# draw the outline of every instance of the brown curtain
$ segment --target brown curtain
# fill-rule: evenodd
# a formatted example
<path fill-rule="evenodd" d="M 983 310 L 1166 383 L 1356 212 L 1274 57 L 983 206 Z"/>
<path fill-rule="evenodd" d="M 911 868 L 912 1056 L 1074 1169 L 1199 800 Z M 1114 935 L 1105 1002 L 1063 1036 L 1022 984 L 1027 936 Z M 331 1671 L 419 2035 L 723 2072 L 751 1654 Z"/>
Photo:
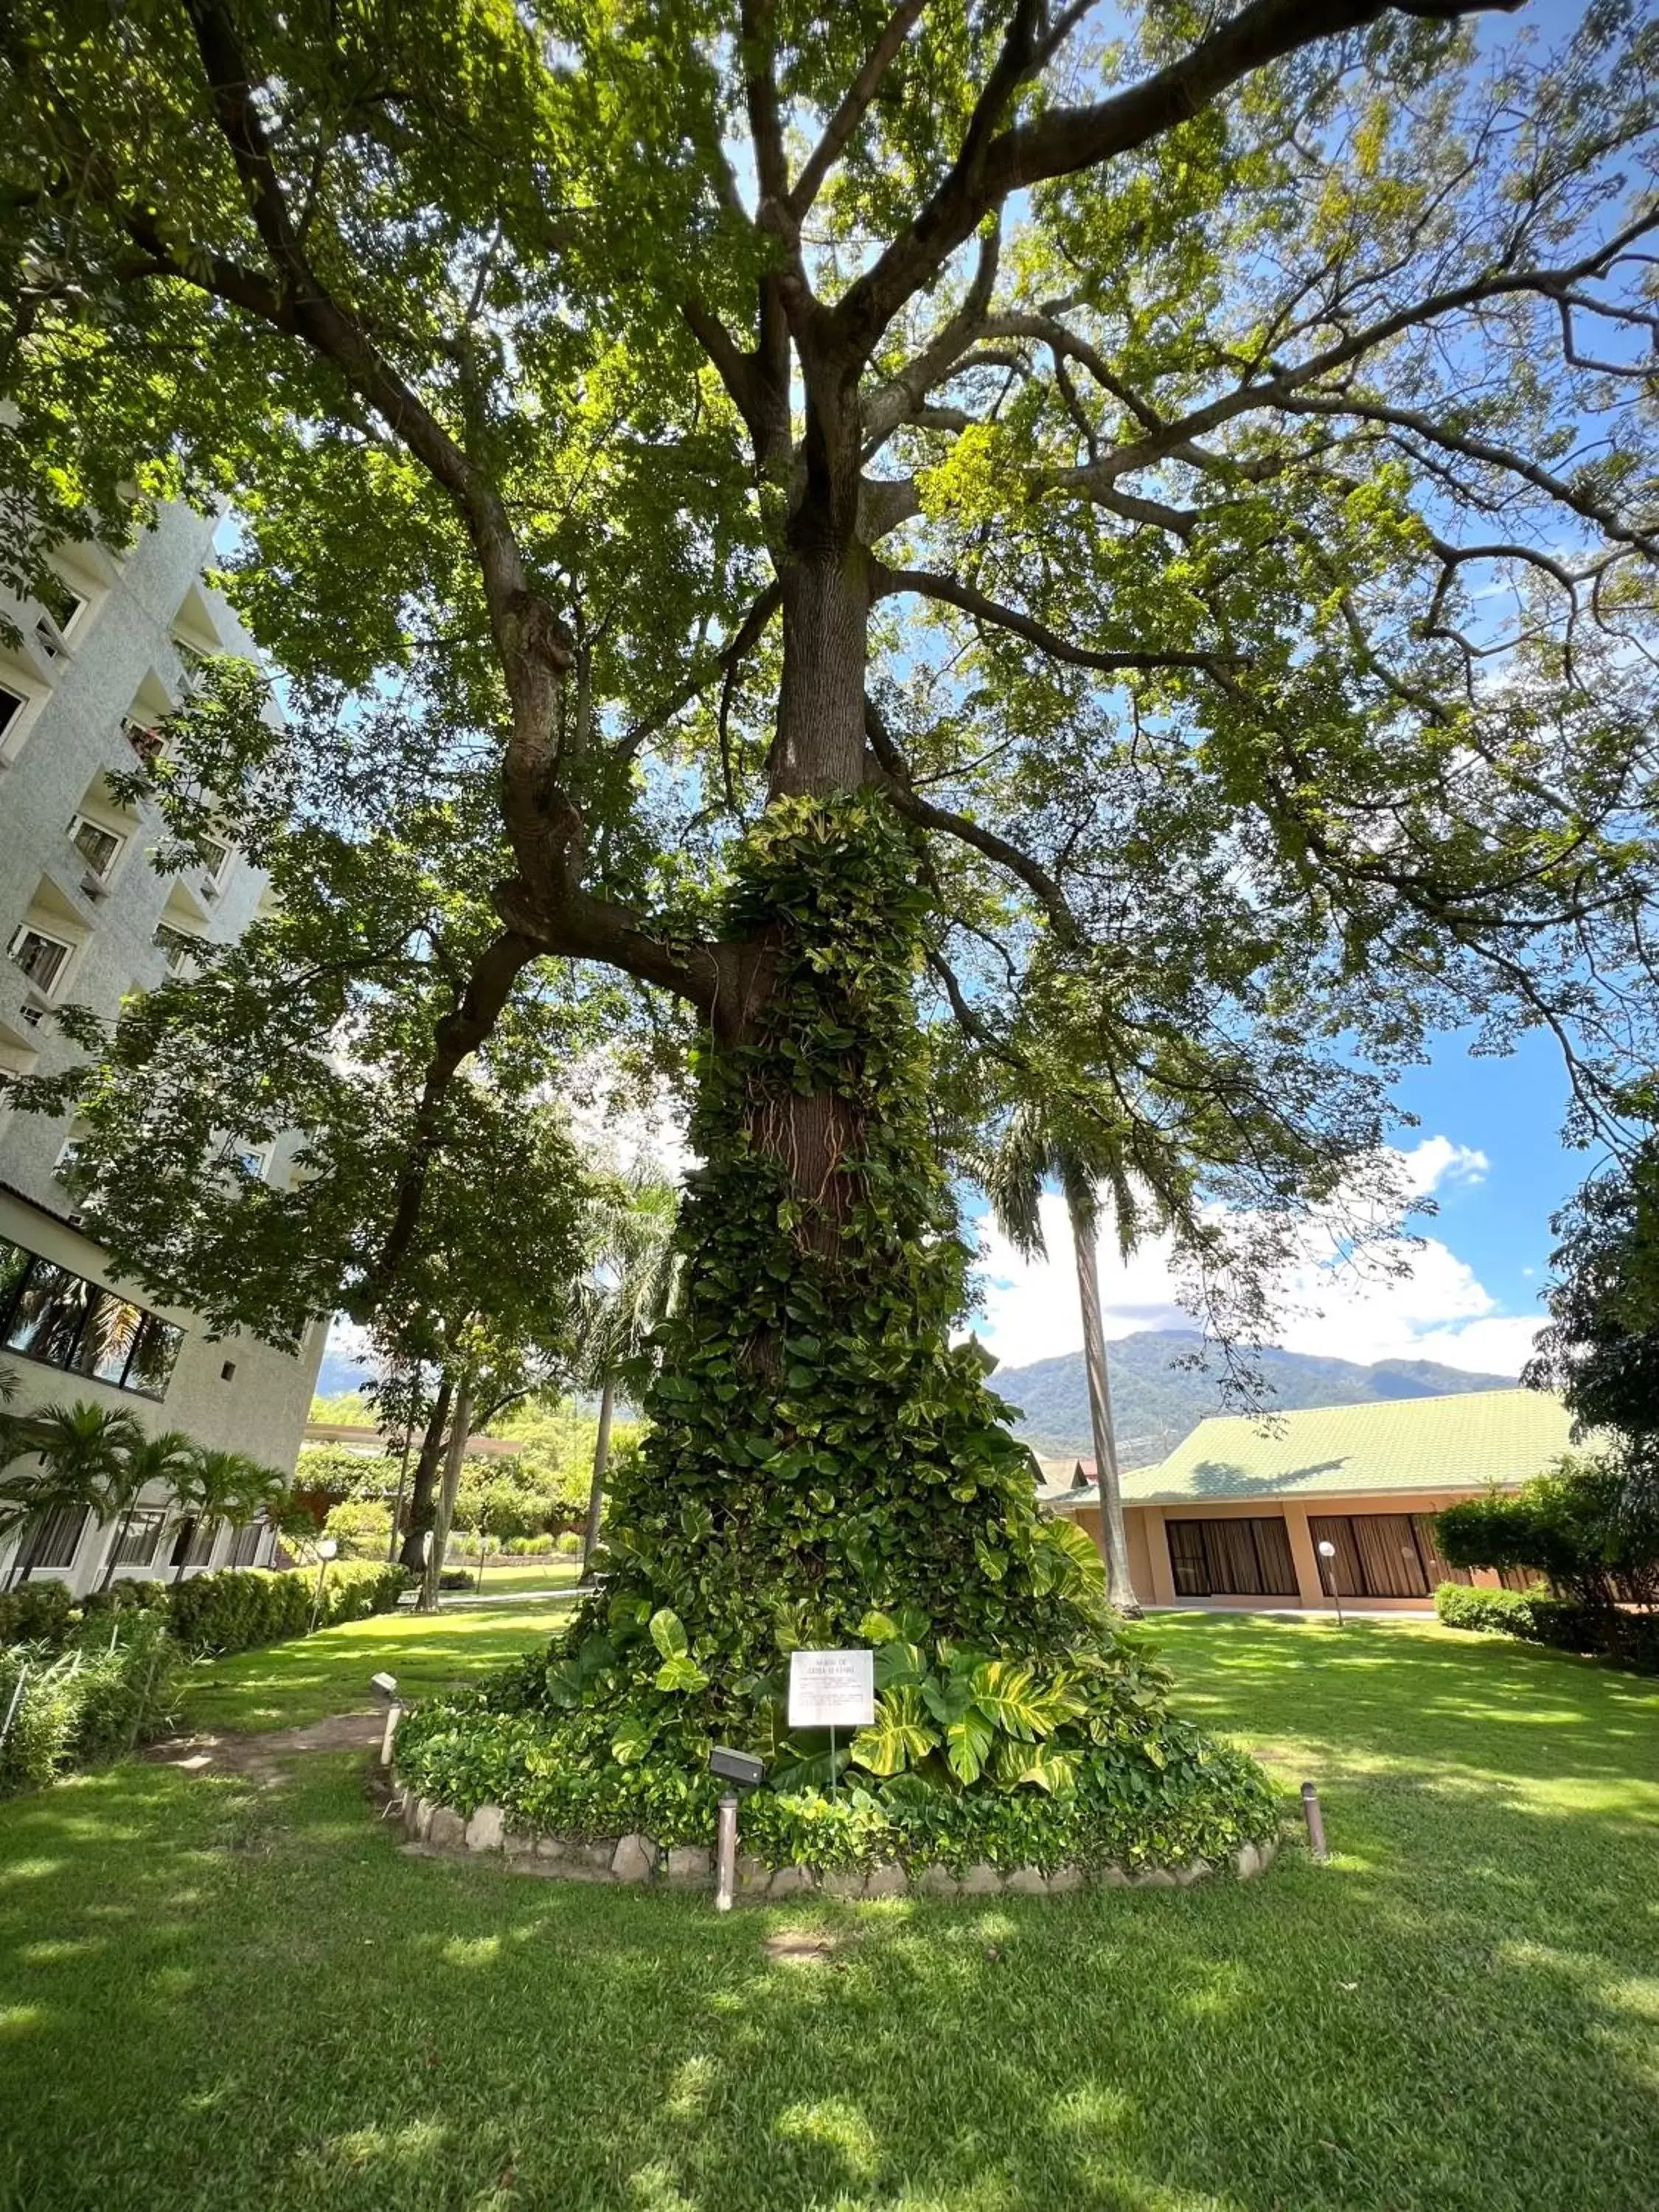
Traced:
<path fill-rule="evenodd" d="M 1435 1520 L 1433 1516 L 1419 1515 L 1412 1516 L 1413 1529 L 1425 1573 L 1431 1589 L 1446 1581 L 1468 1586 L 1472 1582 L 1472 1574 L 1469 1569 L 1452 1566 L 1441 1553 L 1435 1537 Z"/>
<path fill-rule="evenodd" d="M 1297 1586 L 1283 1516 L 1240 1517 L 1200 1520 L 1168 1519 L 1166 1526 L 1174 1585 L 1177 1595 L 1194 1598 L 1213 1595 L 1296 1596 Z"/>
<path fill-rule="evenodd" d="M 1419 1552 L 1413 1516 L 1407 1515 L 1310 1516 L 1310 1528 L 1316 1546 L 1322 1540 L 1335 1545 L 1336 1589 L 1342 1597 L 1426 1597 L 1431 1585 L 1424 1559 Z"/>

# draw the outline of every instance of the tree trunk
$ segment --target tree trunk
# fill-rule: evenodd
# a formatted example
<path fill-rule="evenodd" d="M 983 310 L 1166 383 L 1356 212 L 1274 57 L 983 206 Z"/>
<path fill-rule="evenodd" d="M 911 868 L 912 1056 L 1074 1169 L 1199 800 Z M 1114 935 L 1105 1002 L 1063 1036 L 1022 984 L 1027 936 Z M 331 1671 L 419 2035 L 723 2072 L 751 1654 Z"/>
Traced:
<path fill-rule="evenodd" d="M 607 1375 L 603 1383 L 583 1544 L 581 1574 L 583 1581 L 587 1578 L 599 1538 L 610 1450 L 614 1391 L 613 1380 Z"/>
<path fill-rule="evenodd" d="M 111 1585 L 119 1549 L 131 1517 L 131 1508 L 120 1514 L 112 1536 L 99 1585 L 100 1592 L 106 1591 Z"/>
<path fill-rule="evenodd" d="M 409 1502 L 408 1525 L 398 1557 L 402 1565 L 412 1572 L 421 1573 L 423 1564 L 422 1538 L 433 1526 L 437 1479 L 453 1391 L 452 1381 L 447 1374 L 441 1379 L 425 1433 Z"/>
<path fill-rule="evenodd" d="M 454 1391 L 454 1413 L 449 1437 L 443 1480 L 433 1525 L 431 1550 L 426 1564 L 420 1610 L 431 1613 L 438 1608 L 440 1583 L 457 1492 L 470 1434 L 471 1415 L 471 1385 L 465 1376 Z"/>
<path fill-rule="evenodd" d="M 1074 1206 L 1069 1211 L 1084 1331 L 1084 1354 L 1095 1454 L 1109 1602 L 1127 1616 L 1139 1618 L 1141 1609 L 1132 1584 L 1109 1391 L 1098 1280 L 1095 1221 L 1083 1219 Z"/>
<path fill-rule="evenodd" d="M 773 756 L 773 794 L 823 796 L 857 790 L 864 777 L 864 701 L 870 607 L 866 554 L 856 546 L 842 550 L 823 546 L 787 559 L 781 575 L 783 661 Z"/>

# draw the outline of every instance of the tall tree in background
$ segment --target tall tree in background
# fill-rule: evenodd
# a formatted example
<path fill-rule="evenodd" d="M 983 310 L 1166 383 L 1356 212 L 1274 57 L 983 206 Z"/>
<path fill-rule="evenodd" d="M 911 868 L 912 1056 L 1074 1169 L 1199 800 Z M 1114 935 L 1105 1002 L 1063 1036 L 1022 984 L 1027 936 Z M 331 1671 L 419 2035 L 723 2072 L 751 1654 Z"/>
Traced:
<path fill-rule="evenodd" d="M 660 1176 L 637 1170 L 629 1180 L 599 1196 L 590 1212 L 591 1273 L 578 1295 L 573 1334 L 573 1374 L 580 1388 L 599 1394 L 599 1417 L 583 1539 L 582 1572 L 586 1578 L 598 1549 L 617 1389 L 624 1377 L 642 1381 L 642 1363 L 651 1338 L 667 1312 L 674 1279 L 673 1236 L 678 1210 L 678 1189 Z"/>
<path fill-rule="evenodd" d="M 499 871 L 423 1061 L 365 1285 L 390 1282 L 418 1236 L 459 1067 L 516 1014 L 520 979 L 569 963 L 633 979 L 696 1085 L 684 1301 L 671 1328 L 647 1471 L 618 1511 L 612 1573 L 640 1602 L 685 1602 L 724 1661 L 748 1638 L 847 1632 L 869 1601 L 913 1584 L 940 1627 L 1018 1646 L 1060 1635 L 997 1408 L 947 1344 L 964 1261 L 928 1146 L 927 1020 L 951 1018 L 987 1053 L 1031 1033 L 1045 993 L 1072 998 L 1101 1117 L 1213 1303 L 1265 1277 L 1225 1266 L 1217 1197 L 1246 1237 L 1312 1205 L 1368 1199 L 1386 1079 L 1441 1028 L 1474 1021 L 1489 1048 L 1543 1024 L 1567 1046 L 1581 1116 L 1604 1117 L 1616 1078 L 1654 1056 L 1647 941 L 1655 415 L 1647 406 L 1653 27 L 1595 7 L 1560 58 L 1476 49 L 1455 0 L 1253 0 L 1225 14 L 1167 0 L 1103 44 L 1084 7 L 731 4 L 629 19 L 583 5 L 260 10 L 233 0 L 167 0 L 116 23 L 24 1 L 9 17 L 3 253 L 14 297 L 0 479 L 33 522 L 4 557 L 27 587 L 53 537 L 122 525 L 129 486 L 234 492 L 247 521 L 236 587 L 257 633 L 288 669 L 301 762 L 362 742 L 367 805 L 441 765 Z M 396 731 L 368 703 L 392 694 L 416 708 Z"/>
<path fill-rule="evenodd" d="M 1048 1109 L 1030 1104 L 1016 1109 L 983 1170 L 983 1184 L 996 1219 L 1017 1250 L 1028 1259 L 1046 1256 L 1040 1202 L 1046 1182 L 1056 1181 L 1066 1205 L 1078 1280 L 1084 1357 L 1110 1602 L 1131 1617 L 1140 1613 L 1130 1572 L 1098 1279 L 1099 1186 L 1103 1180 L 1121 1183 L 1121 1163 L 1114 1153 L 1091 1152 L 1086 1133 L 1067 1124 L 1051 1102 Z"/>

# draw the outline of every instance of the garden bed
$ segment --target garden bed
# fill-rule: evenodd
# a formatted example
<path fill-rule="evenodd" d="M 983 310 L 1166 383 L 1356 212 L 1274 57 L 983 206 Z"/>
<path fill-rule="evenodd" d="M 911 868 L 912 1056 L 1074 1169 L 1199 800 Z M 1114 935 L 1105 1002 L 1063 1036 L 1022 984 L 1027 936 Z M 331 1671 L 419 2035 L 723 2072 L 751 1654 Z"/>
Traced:
<path fill-rule="evenodd" d="M 1264 1872 L 1277 1851 L 1275 1839 L 1241 1844 L 1219 1863 L 1195 1858 L 1176 1867 L 1127 1867 L 1113 1861 L 1094 1867 L 1069 1862 L 1048 1869 L 1033 1864 L 1001 1869 L 981 1860 L 957 1870 L 933 1859 L 912 1872 L 901 1862 L 827 1868 L 791 1864 L 775 1868 L 752 1855 L 739 1855 L 737 1864 L 738 1893 L 756 1902 L 817 1891 L 844 1900 L 890 1898 L 910 1893 L 949 1898 L 999 1894 L 1061 1895 L 1091 1888 L 1188 1887 L 1228 1867 L 1242 1881 Z M 405 1791 L 398 1803 L 410 1844 L 426 1853 L 499 1859 L 512 1871 L 568 1880 L 697 1889 L 714 1886 L 714 1854 L 700 1845 L 664 1846 L 641 1831 L 613 1838 L 587 1838 L 514 1829 L 502 1807 L 484 1803 L 468 1814 Z"/>

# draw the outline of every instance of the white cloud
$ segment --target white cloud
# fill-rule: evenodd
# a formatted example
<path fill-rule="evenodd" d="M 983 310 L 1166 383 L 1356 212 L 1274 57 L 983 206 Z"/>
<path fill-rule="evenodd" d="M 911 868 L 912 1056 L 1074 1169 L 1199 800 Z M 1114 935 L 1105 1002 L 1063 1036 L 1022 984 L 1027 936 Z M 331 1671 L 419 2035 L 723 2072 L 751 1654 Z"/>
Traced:
<path fill-rule="evenodd" d="M 1315 1224 L 1277 1283 L 1285 1318 L 1275 1338 L 1286 1349 L 1369 1364 L 1385 1359 L 1423 1358 L 1470 1371 L 1517 1375 L 1542 1318 L 1504 1314 L 1471 1267 L 1439 1238 L 1425 1237 L 1397 1273 L 1332 1267 L 1329 1238 Z M 988 1218 L 979 1224 L 984 1255 L 979 1272 L 985 1298 L 973 1326 L 1006 1366 L 1018 1366 L 1080 1349 L 1082 1339 L 1069 1227 L 1062 1199 L 1045 1194 L 1040 1214 L 1048 1258 L 1033 1262 L 1022 1259 Z M 1122 1262 L 1109 1234 L 1102 1239 L 1099 1261 L 1104 1328 L 1109 1341 L 1145 1329 L 1194 1328 L 1194 1317 L 1181 1306 L 1169 1239 L 1149 1242 Z M 1484 1153 L 1436 1135 L 1399 1155 L 1402 1182 L 1413 1196 L 1422 1198 L 1480 1182 L 1491 1164 Z"/>

